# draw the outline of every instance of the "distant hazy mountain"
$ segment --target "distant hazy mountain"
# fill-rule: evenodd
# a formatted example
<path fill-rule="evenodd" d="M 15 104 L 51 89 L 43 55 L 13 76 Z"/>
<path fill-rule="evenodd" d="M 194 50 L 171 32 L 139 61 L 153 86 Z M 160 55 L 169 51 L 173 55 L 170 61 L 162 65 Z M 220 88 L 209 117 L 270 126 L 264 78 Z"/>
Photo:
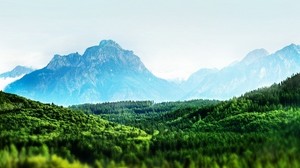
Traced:
<path fill-rule="evenodd" d="M 33 71 L 33 70 L 34 69 L 23 66 L 19 66 L 19 65 L 17 66 L 12 70 L 11 71 L 0 74 L 0 78 L 13 78 L 21 76 L 29 73 Z"/>
<path fill-rule="evenodd" d="M 228 99 L 234 96 L 239 96 L 245 92 L 265 86 L 269 86 L 276 82 L 280 82 L 295 73 L 300 72 L 300 46 L 292 44 L 272 54 L 263 49 L 258 49 L 251 52 L 242 60 L 226 67 L 220 70 L 214 69 L 201 69 L 190 76 L 188 80 L 182 83 L 180 86 L 162 79 L 156 77 L 146 68 L 139 58 L 131 51 L 122 49 L 118 44 L 111 40 L 103 40 L 99 45 L 88 48 L 83 55 L 76 53 L 70 54 L 65 56 L 55 55 L 46 67 L 32 72 L 12 83 L 5 88 L 5 92 L 15 93 L 36 100 L 65 105 L 84 103 L 90 103 L 110 101 L 135 100 L 142 100 L 167 101 L 205 98 L 212 99 Z M 23 68 L 17 67 L 9 73 L 2 74 L 2 76 L 18 76 Z"/>
<path fill-rule="evenodd" d="M 16 66 L 14 69 L 8 72 L 7 72 L 0 74 L 0 90 L 4 89 L 4 87 L 10 83 L 15 81 L 19 79 L 24 76 L 24 75 L 29 73 L 33 71 L 33 69 L 31 68 L 26 67 L 22 66 Z"/>
<path fill-rule="evenodd" d="M 295 73 L 300 72 L 300 46 L 292 44 L 270 55 L 265 49 L 258 49 L 251 52 L 242 60 L 220 70 L 208 69 L 200 70 L 191 75 L 189 79 L 183 84 L 183 88 L 188 92 L 182 99 L 204 98 L 217 99 L 228 99 L 234 96 L 238 96 L 248 91 L 265 86 L 269 86 L 276 82 L 280 82 Z"/>
<path fill-rule="evenodd" d="M 35 71 L 25 76 L 19 80 L 7 86 L 5 92 L 15 93 L 33 99 L 45 102 L 53 102 L 59 104 L 67 105 L 72 104 L 100 102 L 109 101 L 132 100 L 153 100 L 157 101 L 174 100 L 181 94 L 179 87 L 155 76 L 147 69 L 138 57 L 132 51 L 124 50 L 116 43 L 110 40 L 103 40 L 99 45 L 88 48 L 82 56 L 77 53 L 70 54 L 65 56 L 55 55 L 46 67 Z"/>

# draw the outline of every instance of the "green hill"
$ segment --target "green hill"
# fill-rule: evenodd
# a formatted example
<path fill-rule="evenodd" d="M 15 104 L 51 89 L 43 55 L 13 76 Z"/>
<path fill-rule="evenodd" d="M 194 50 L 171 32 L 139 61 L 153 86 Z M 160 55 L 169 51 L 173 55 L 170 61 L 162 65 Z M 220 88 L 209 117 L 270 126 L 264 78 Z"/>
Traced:
<path fill-rule="evenodd" d="M 35 157 L 42 154 L 40 150 L 46 147 L 49 155 L 58 156 L 66 158 L 70 163 L 77 159 L 83 162 L 94 163 L 95 160 L 100 159 L 104 162 L 110 158 L 118 160 L 128 157 L 132 157 L 132 153 L 138 154 L 149 146 L 148 142 L 150 138 L 144 131 L 131 127 L 121 125 L 106 121 L 96 116 L 90 115 L 49 104 L 44 104 L 26 99 L 15 95 L 0 92 L 0 148 L 5 150 L 0 153 L 0 167 L 8 166 L 13 162 L 17 162 L 20 167 L 27 166 L 31 167 L 30 157 Z M 5 156 L 11 151 L 10 147 L 13 143 L 13 149 L 26 151 L 21 158 L 12 156 L 8 157 L 9 163 L 5 162 Z M 50 163 L 51 157 L 45 159 Z"/>
<path fill-rule="evenodd" d="M 145 102 L 122 102 L 111 104 L 81 105 L 71 107 L 74 109 L 80 109 L 88 113 L 95 113 L 108 120 L 142 129 L 153 135 L 151 141 L 150 150 L 147 154 L 147 158 L 150 158 L 147 165 L 151 167 L 156 166 L 169 166 L 174 167 L 178 166 L 215 167 L 300 167 L 300 110 L 299 106 L 300 84 L 300 75 L 298 74 L 280 83 L 267 88 L 260 89 L 247 93 L 240 97 L 223 102 L 202 100 L 183 102 L 170 103 L 145 105 Z M 105 110 L 109 105 L 114 107 L 109 111 Z"/>

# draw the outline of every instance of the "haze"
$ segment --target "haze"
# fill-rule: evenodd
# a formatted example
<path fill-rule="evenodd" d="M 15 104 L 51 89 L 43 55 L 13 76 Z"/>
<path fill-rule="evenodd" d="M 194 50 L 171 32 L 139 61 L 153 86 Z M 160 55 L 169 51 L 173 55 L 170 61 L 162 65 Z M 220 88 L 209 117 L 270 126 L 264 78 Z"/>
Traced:
<path fill-rule="evenodd" d="M 32 0 L 23 1 L 19 0 L 0 0 L 0 73 L 11 69 L 17 65 L 24 65 L 39 68 L 46 66 L 54 54 L 65 54 L 76 52 L 83 53 L 87 47 L 98 44 L 102 39 L 111 39 L 117 42 L 125 49 L 133 50 L 135 54 L 139 56 L 146 66 L 157 76 L 168 79 L 181 78 L 186 78 L 193 72 L 201 68 L 221 68 L 236 60 L 240 60 L 250 51 L 257 48 L 266 48 L 270 53 L 291 43 L 300 44 L 300 1 L 294 0 L 268 0 L 264 1 L 254 0 L 249 1 L 231 0 L 226 1 L 218 0 L 205 1 L 193 0 L 186 1 L 178 0 L 166 0 L 162 1 L 156 0 L 112 0 L 108 1 L 96 0 L 85 1 L 55 0 L 36 1 Z"/>

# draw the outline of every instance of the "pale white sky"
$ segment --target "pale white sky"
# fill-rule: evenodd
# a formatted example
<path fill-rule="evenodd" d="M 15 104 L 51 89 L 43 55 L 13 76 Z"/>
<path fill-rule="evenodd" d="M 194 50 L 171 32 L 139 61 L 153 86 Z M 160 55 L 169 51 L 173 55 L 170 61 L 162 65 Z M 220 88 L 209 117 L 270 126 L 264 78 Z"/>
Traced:
<path fill-rule="evenodd" d="M 221 68 L 236 60 L 240 60 L 250 51 L 257 48 L 264 48 L 272 52 L 292 43 L 300 44 L 300 0 L 209 0 L 100 0 L 90 0 L 84 1 L 76 0 L 0 0 L 0 73 L 7 71 L 18 65 L 24 65 L 39 68 L 44 67 L 50 61 L 54 54 L 62 55 L 78 51 L 81 55 L 87 47 L 97 45 L 102 39 L 111 39 L 117 42 L 125 49 L 133 50 L 135 54 L 139 56 L 149 70 L 159 77 L 168 78 L 185 78 L 193 72 L 201 68 L 214 67 Z"/>

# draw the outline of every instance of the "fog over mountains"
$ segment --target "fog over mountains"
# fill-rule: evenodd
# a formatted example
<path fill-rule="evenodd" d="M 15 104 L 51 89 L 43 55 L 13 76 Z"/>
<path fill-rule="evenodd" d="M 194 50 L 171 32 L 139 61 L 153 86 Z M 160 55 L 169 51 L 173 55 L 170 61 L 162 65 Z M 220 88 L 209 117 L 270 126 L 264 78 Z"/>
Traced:
<path fill-rule="evenodd" d="M 226 67 L 220 70 L 216 69 L 201 69 L 190 76 L 188 80 L 180 84 L 176 84 L 157 77 L 150 72 L 133 52 L 133 51 L 122 49 L 120 45 L 111 40 L 102 40 L 99 45 L 88 48 L 83 55 L 77 53 L 73 53 L 65 56 L 55 55 L 46 67 L 32 72 L 26 75 L 20 79 L 8 85 L 5 89 L 6 92 L 14 93 L 39 101 L 65 105 L 111 101 L 134 100 L 153 100 L 157 102 L 164 101 L 184 100 L 204 98 L 213 99 L 228 99 L 234 96 L 238 96 L 248 91 L 278 82 L 295 73 L 300 72 L 300 46 L 292 44 L 272 54 L 263 49 L 258 49 L 251 52 L 242 60 Z"/>
<path fill-rule="evenodd" d="M 183 85 L 183 89 L 187 92 L 183 99 L 203 98 L 214 99 L 228 99 L 234 96 L 239 96 L 247 91 L 270 85 L 280 82 L 292 74 L 300 72 L 300 46 L 292 44 L 270 55 L 265 49 L 258 49 L 254 50 L 248 54 L 246 56 L 243 60 L 230 65 L 220 70 L 212 69 L 201 69 L 190 76 L 190 77 Z"/>
<path fill-rule="evenodd" d="M 8 86 L 8 84 L 17 80 L 24 76 L 24 75 L 29 73 L 33 71 L 33 69 L 31 68 L 26 67 L 22 66 L 16 66 L 13 70 L 0 74 L 0 90 L 4 89 L 7 84 Z"/>

